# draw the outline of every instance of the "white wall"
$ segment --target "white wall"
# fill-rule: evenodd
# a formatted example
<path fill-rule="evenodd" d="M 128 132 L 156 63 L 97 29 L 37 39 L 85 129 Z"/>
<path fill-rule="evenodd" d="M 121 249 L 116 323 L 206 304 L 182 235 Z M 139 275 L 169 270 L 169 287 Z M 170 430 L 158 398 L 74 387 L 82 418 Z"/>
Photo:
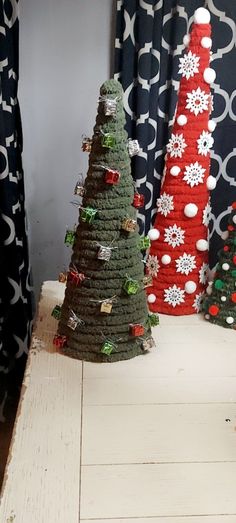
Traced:
<path fill-rule="evenodd" d="M 64 245 L 65 226 L 73 226 L 78 220 L 78 210 L 68 202 L 74 199 L 73 191 L 77 178 L 77 173 L 83 171 L 86 175 L 88 155 L 81 151 L 81 137 L 83 133 L 91 135 L 96 115 L 99 87 L 110 75 L 110 65 L 112 50 L 112 16 L 113 0 L 21 0 L 20 25 L 20 70 L 19 97 L 22 116 L 24 143 L 23 161 L 25 173 L 26 203 L 30 233 L 30 250 L 36 294 L 41 282 L 47 279 L 56 279 L 59 271 L 68 264 L 72 250 Z"/>

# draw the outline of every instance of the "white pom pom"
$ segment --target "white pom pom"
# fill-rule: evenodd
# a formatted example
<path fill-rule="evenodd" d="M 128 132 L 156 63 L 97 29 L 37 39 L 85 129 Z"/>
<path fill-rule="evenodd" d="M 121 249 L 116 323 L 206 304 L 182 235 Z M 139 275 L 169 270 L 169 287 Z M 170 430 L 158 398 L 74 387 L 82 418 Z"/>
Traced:
<path fill-rule="evenodd" d="M 178 174 L 179 174 L 181 170 L 180 167 L 176 166 L 173 166 L 170 170 L 170 174 L 173 176 L 178 176 Z"/>
<path fill-rule="evenodd" d="M 149 294 L 147 298 L 148 303 L 154 303 L 156 300 L 156 296 L 153 294 Z"/>
<path fill-rule="evenodd" d="M 222 266 L 222 268 L 224 271 L 228 271 L 230 269 L 230 265 L 227 263 L 223 263 Z"/>
<path fill-rule="evenodd" d="M 208 125 L 208 129 L 210 132 L 214 132 L 215 128 L 216 128 L 216 124 L 213 120 L 209 120 Z"/>
<path fill-rule="evenodd" d="M 190 203 L 185 206 L 184 211 L 185 216 L 191 218 L 196 216 L 198 211 L 198 208 L 196 204 Z"/>
<path fill-rule="evenodd" d="M 232 219 L 233 223 L 236 224 L 236 215 L 234 215 Z"/>
<path fill-rule="evenodd" d="M 183 43 L 185 47 L 189 47 L 188 46 L 190 42 L 190 36 L 191 35 L 188 34 L 184 35 L 183 39 Z"/>
<path fill-rule="evenodd" d="M 187 294 L 191 294 L 196 291 L 197 286 L 195 282 L 193 281 L 187 281 L 185 285 L 185 290 Z"/>
<path fill-rule="evenodd" d="M 226 318 L 226 323 L 230 325 L 234 323 L 234 318 L 231 316 L 230 316 Z"/>
<path fill-rule="evenodd" d="M 226 296 L 222 296 L 221 299 L 222 302 L 224 302 L 228 299 L 227 298 Z"/>
<path fill-rule="evenodd" d="M 199 24 L 209 24 L 210 20 L 210 12 L 206 9 L 202 7 L 201 7 L 197 9 L 194 14 L 194 23 Z"/>
<path fill-rule="evenodd" d="M 163 265 L 167 265 L 171 262 L 171 258 L 170 256 L 166 254 L 167 255 L 163 255 L 161 259 L 161 261 Z"/>
<path fill-rule="evenodd" d="M 207 179 L 206 183 L 208 191 L 209 190 L 214 190 L 216 186 L 216 180 L 211 174 Z"/>
<path fill-rule="evenodd" d="M 151 241 L 155 241 L 155 240 L 159 239 L 160 235 L 160 231 L 158 229 L 154 228 L 152 229 L 150 229 L 148 233 L 148 236 Z"/>
<path fill-rule="evenodd" d="M 205 314 L 205 319 L 208 320 L 210 319 L 210 315 L 209 314 Z"/>
<path fill-rule="evenodd" d="M 182 115 L 179 115 L 177 119 L 177 123 L 181 126 L 184 126 L 187 122 L 187 118 L 184 114 L 180 114 Z"/>
<path fill-rule="evenodd" d="M 227 240 L 229 236 L 229 232 L 228 231 L 224 231 L 223 233 L 222 231 L 221 237 L 223 240 Z"/>
<path fill-rule="evenodd" d="M 212 285 L 208 285 L 207 290 L 206 288 L 206 293 L 209 295 L 213 294 L 212 293 Z"/>
<path fill-rule="evenodd" d="M 210 49 L 212 46 L 212 39 L 209 37 L 203 37 L 201 40 L 201 46 L 206 49 Z"/>
<path fill-rule="evenodd" d="M 196 245 L 197 250 L 198 250 L 202 252 L 208 250 L 209 246 L 208 247 L 208 242 L 204 239 L 199 239 L 201 240 L 197 240 Z"/>
<path fill-rule="evenodd" d="M 206 83 L 211 84 L 215 81 L 216 77 L 216 74 L 214 69 L 210 68 L 206 68 L 203 73 L 203 77 Z"/>

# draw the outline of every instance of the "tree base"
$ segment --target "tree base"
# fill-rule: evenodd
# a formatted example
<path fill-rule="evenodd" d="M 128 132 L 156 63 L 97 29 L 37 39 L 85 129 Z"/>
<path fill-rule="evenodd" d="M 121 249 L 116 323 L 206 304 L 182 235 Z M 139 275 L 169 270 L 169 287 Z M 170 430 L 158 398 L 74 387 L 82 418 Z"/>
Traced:
<path fill-rule="evenodd" d="M 76 349 L 73 349 L 69 347 L 65 347 L 61 349 L 61 353 L 72 358 L 80 360 L 89 362 L 104 363 L 109 363 L 131 359 L 137 356 L 142 355 L 146 355 L 149 351 L 145 351 L 138 347 L 136 347 L 131 350 L 127 352 L 115 352 L 109 355 L 104 354 L 100 353 L 85 351 L 80 351 Z"/>

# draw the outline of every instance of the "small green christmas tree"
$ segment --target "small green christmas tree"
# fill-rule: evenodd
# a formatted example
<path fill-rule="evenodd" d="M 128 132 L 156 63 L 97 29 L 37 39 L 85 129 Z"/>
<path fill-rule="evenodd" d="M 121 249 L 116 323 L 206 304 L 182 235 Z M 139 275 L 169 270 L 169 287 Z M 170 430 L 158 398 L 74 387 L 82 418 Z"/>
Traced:
<path fill-rule="evenodd" d="M 101 86 L 97 118 L 91 143 L 84 141 L 83 150 L 91 149 L 89 160 L 89 167 L 84 187 L 77 194 L 83 193 L 79 222 L 76 232 L 72 258 L 68 276 L 64 302 L 62 306 L 58 332 L 55 342 L 62 346 L 63 352 L 73 357 L 89 361 L 108 362 L 128 359 L 143 353 L 154 344 L 150 334 L 150 327 L 154 319 L 148 316 L 145 291 L 143 262 L 140 250 L 140 237 L 137 231 L 136 214 L 134 206 L 134 187 L 131 170 L 129 153 L 134 154 L 137 143 L 128 141 L 125 129 L 125 115 L 123 107 L 123 92 L 120 83 L 111 79 Z"/>
<path fill-rule="evenodd" d="M 220 325 L 224 327 L 236 329 L 236 201 L 232 205 L 232 211 L 228 223 L 227 237 L 225 240 L 223 248 L 219 251 L 218 256 L 219 260 L 213 282 L 208 285 L 207 292 L 208 295 L 205 299 L 203 305 L 203 309 L 205 313 L 205 318 L 211 322 Z"/>

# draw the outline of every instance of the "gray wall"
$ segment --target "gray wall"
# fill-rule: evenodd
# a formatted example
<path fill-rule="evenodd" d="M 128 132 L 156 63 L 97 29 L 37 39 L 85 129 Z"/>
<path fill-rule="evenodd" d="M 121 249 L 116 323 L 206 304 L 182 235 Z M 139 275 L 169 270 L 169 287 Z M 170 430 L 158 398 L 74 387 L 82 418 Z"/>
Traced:
<path fill-rule="evenodd" d="M 19 98 L 21 107 L 24 141 L 23 163 L 25 172 L 26 206 L 28 217 L 31 261 L 33 269 L 33 276 L 37 295 L 41 282 L 48 279 L 56 279 L 59 271 L 68 264 L 72 250 L 64 245 L 65 229 L 74 225 L 78 219 L 78 210 L 68 202 L 74 199 L 73 191 L 79 171 L 86 174 L 88 155 L 81 151 L 81 135 L 85 133 L 91 136 L 96 114 L 99 85 L 110 76 L 110 64 L 112 49 L 112 18 L 113 0 L 21 0 L 20 25 L 20 69 Z"/>

